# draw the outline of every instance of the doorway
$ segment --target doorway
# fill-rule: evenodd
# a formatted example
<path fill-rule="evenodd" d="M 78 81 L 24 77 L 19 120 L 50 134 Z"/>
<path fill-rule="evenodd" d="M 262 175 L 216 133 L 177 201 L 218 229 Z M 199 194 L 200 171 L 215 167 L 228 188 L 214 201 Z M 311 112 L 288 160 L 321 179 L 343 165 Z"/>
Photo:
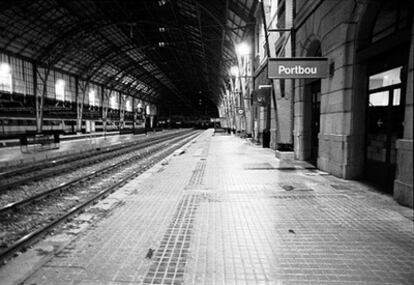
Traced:
<path fill-rule="evenodd" d="M 319 145 L 319 140 L 318 136 L 320 131 L 320 116 L 321 94 L 321 80 L 316 80 L 309 84 L 309 88 L 311 101 L 311 129 L 310 138 L 311 136 L 310 144 L 311 142 L 310 149 L 310 160 L 309 158 L 310 163 L 316 166 L 318 157 Z"/>
<path fill-rule="evenodd" d="M 304 128 L 306 132 L 304 159 L 317 168 L 317 162 L 319 155 L 319 135 L 320 131 L 321 109 L 321 79 L 305 79 L 304 100 L 305 107 L 304 110 Z M 306 56 L 311 57 L 321 57 L 322 55 L 321 44 L 319 40 L 313 40 L 309 45 L 306 52 Z"/>
<path fill-rule="evenodd" d="M 402 92 L 402 79 L 403 66 L 368 75 L 369 80 L 367 109 L 366 144 L 366 149 L 365 156 L 366 164 L 365 171 L 367 180 L 385 192 L 392 193 L 396 167 L 397 156 L 396 141 L 403 137 L 403 127 L 405 104 L 405 92 Z"/>
<path fill-rule="evenodd" d="M 357 43 L 355 82 L 354 105 L 354 121 L 355 133 L 365 140 L 363 144 L 355 144 L 357 151 L 355 155 L 360 157 L 361 173 L 364 179 L 379 190 L 388 193 L 393 193 L 393 188 L 397 173 L 397 163 L 401 162 L 402 157 L 397 158 L 397 142 L 403 138 L 404 128 L 405 99 L 407 84 L 407 71 L 411 41 L 411 32 L 413 16 L 413 9 L 407 0 L 398 0 L 392 1 L 381 0 L 377 1 L 369 1 L 365 11 L 360 20 L 360 25 Z"/>

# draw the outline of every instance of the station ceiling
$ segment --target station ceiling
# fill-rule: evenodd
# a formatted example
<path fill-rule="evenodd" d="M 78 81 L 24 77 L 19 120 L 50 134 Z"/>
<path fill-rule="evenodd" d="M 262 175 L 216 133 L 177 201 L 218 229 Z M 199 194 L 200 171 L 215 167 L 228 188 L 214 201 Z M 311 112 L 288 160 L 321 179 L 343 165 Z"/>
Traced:
<path fill-rule="evenodd" d="M 41 65 L 51 67 L 77 75 L 81 78 L 112 87 L 117 90 L 160 104 L 173 104 L 178 112 L 186 110 L 200 111 L 200 104 L 218 105 L 229 67 L 236 64 L 235 44 L 243 40 L 247 32 L 254 27 L 254 15 L 259 0 L 13 0 L 0 2 L 0 51 L 27 58 Z"/>

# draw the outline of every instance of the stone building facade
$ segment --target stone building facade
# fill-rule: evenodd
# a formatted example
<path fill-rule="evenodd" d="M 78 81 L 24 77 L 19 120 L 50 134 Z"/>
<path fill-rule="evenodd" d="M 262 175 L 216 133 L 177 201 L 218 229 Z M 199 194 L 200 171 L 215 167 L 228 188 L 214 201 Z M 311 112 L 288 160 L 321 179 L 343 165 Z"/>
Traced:
<path fill-rule="evenodd" d="M 364 179 L 385 191 L 393 193 L 395 199 L 402 204 L 413 207 L 413 154 L 412 150 L 413 130 L 413 32 L 413 6 L 410 0 L 388 1 L 332 1 L 311 0 L 307 1 L 296 1 L 294 22 L 295 54 L 299 57 L 328 57 L 330 77 L 324 79 L 295 81 L 294 118 L 294 150 L 296 159 L 313 161 L 318 168 L 339 177 L 350 179 Z"/>
<path fill-rule="evenodd" d="M 276 156 L 282 151 L 293 150 L 287 158 L 311 162 L 317 168 L 339 177 L 347 179 L 359 179 L 373 185 L 377 189 L 392 194 L 399 203 L 413 207 L 413 92 L 414 14 L 412 0 L 379 1 L 365 0 L 264 0 L 257 6 L 255 27 L 247 40 L 254 48 L 248 64 L 254 70 L 245 77 L 247 89 L 242 91 L 244 98 L 252 98 L 251 102 L 245 101 L 247 125 L 251 127 L 247 132 L 251 134 L 255 141 L 260 143 L 264 130 L 270 130 L 271 136 L 270 147 L 276 150 Z M 328 59 L 329 76 L 325 78 L 307 79 L 271 79 L 267 78 L 268 59 L 277 57 L 323 57 Z M 267 104 L 259 104 L 251 94 L 256 94 L 261 86 L 271 86 L 270 97 Z"/>

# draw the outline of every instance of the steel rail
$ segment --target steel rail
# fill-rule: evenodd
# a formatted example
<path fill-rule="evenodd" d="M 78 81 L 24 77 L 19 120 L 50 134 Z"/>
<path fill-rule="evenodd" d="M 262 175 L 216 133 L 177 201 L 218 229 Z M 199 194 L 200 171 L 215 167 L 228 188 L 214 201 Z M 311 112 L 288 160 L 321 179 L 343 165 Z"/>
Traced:
<path fill-rule="evenodd" d="M 122 166 L 130 163 L 143 157 L 141 155 L 137 155 L 130 158 L 109 166 L 103 168 L 96 171 L 92 173 L 72 180 L 64 183 L 58 186 L 42 192 L 25 199 L 8 204 L 0 208 L 0 214 L 2 214 L 15 209 L 34 202 L 38 201 L 58 192 L 60 192 L 77 184 L 81 182 L 86 181 L 92 178 L 100 175 Z M 135 151 L 151 146 L 155 144 L 161 144 L 166 141 L 173 139 L 181 139 L 182 133 L 171 136 L 160 138 L 145 143 L 140 145 L 139 148 L 136 148 Z M 146 155 L 154 153 L 152 152 L 146 153 Z M 190 136 L 191 134 L 185 134 Z"/>
<path fill-rule="evenodd" d="M 25 164 L 22 168 L 21 166 L 17 169 L 8 170 L 4 171 L 5 167 L 0 169 L 0 178 L 6 178 L 11 176 L 25 174 L 25 173 L 44 168 L 48 168 L 60 165 L 74 161 L 78 159 L 83 159 L 97 155 L 103 154 L 121 149 L 132 145 L 135 143 L 140 143 L 141 141 L 139 139 L 138 141 L 128 142 L 123 142 L 114 146 L 98 147 L 94 149 L 88 149 L 76 154 L 67 154 L 53 159 L 53 161 L 47 160 L 34 163 Z M 180 133 L 183 131 L 178 131 L 174 132 L 156 136 L 155 138 L 163 137 L 167 135 Z M 142 139 L 142 143 L 144 142 L 149 139 Z"/>
<path fill-rule="evenodd" d="M 124 185 L 131 179 L 137 176 L 147 169 L 151 167 L 156 162 L 153 160 L 148 164 L 144 165 L 137 170 L 133 172 L 114 184 L 106 188 L 86 201 L 77 206 L 74 207 L 69 210 L 63 215 L 57 218 L 43 227 L 35 231 L 24 236 L 15 242 L 10 246 L 4 250 L 0 252 L 0 261 L 5 260 L 11 256 L 16 252 L 20 250 L 25 250 L 27 246 L 34 243 L 45 235 L 51 230 L 71 217 L 76 214 L 80 212 L 84 209 L 98 200 L 104 198 L 115 191 L 118 188 Z M 191 133 L 184 136 L 180 145 L 174 147 L 166 153 L 161 153 L 156 159 L 157 162 L 164 158 L 183 145 L 200 134 L 196 133 L 195 135 Z"/>
<path fill-rule="evenodd" d="M 46 178 L 51 177 L 57 174 L 61 174 L 63 171 L 67 172 L 72 170 L 74 168 L 84 167 L 100 161 L 106 160 L 119 155 L 121 153 L 125 153 L 129 151 L 142 148 L 142 145 L 148 144 L 156 142 L 161 139 L 174 137 L 177 133 L 168 134 L 148 140 L 144 140 L 143 142 L 138 144 L 134 143 L 128 143 L 117 146 L 113 148 L 107 148 L 103 151 L 98 153 L 93 153 L 85 157 L 76 156 L 70 159 L 59 164 L 60 165 L 68 164 L 68 166 L 62 169 L 52 169 L 41 172 L 37 175 L 34 175 L 27 177 L 11 182 L 3 184 L 0 184 L 0 193 L 8 190 L 13 187 L 14 187 L 33 181 Z M 74 162 L 78 162 L 73 165 L 69 165 L 69 163 Z M 27 170 L 33 171 L 33 168 L 28 167 Z M 59 166 L 52 163 L 51 166 Z M 178 132 L 178 135 L 183 133 L 185 132 Z M 19 173 L 21 174 L 29 173 L 27 172 Z M 77 160 L 82 159 L 81 162 Z"/>

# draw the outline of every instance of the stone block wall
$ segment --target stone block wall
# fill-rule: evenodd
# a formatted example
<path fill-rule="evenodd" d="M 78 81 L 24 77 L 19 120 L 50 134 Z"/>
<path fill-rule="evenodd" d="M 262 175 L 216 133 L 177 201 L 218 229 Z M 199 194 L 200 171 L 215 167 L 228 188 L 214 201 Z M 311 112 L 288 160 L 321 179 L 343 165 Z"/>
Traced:
<path fill-rule="evenodd" d="M 296 33 L 296 54 L 302 56 L 313 56 L 308 49 L 313 41 L 320 41 L 322 56 L 329 58 L 329 63 L 333 68 L 333 74 L 321 81 L 320 132 L 318 136 L 319 140 L 317 167 L 340 177 L 351 178 L 357 171 L 352 170 L 356 162 L 351 158 L 353 137 L 352 126 L 352 116 L 353 72 L 354 68 L 353 57 L 354 43 L 347 38 L 348 30 L 352 24 L 349 20 L 352 13 L 353 3 L 349 1 L 309 1 L 305 4 L 298 0 L 297 5 L 298 23 L 300 27 Z M 307 159 L 310 155 L 310 113 L 310 98 L 306 98 L 306 89 L 304 80 L 298 80 L 295 89 L 295 125 L 294 129 L 295 145 L 295 159 Z M 307 17 L 300 14 L 307 13 L 309 7 L 316 8 L 313 13 Z"/>
<path fill-rule="evenodd" d="M 367 68 L 365 63 L 358 61 L 356 52 L 359 41 L 358 35 L 359 29 L 363 32 L 365 27 L 361 24 L 369 2 L 337 1 L 297 1 L 296 7 L 297 11 L 295 41 L 296 56 L 313 56 L 309 52 L 314 41 L 320 42 L 322 56 L 328 57 L 330 65 L 334 72 L 329 77 L 321 80 L 321 96 L 319 146 L 318 152 L 317 167 L 337 176 L 350 179 L 364 176 L 365 152 L 373 159 L 384 160 L 384 153 L 378 150 L 380 145 L 384 143 L 380 138 L 372 141 L 371 145 L 365 147 L 366 133 L 365 119 L 366 105 Z M 394 182 L 394 197 L 399 203 L 413 207 L 413 95 L 414 27 L 414 23 L 411 31 L 412 35 L 406 92 L 404 135 L 391 149 L 391 160 L 397 162 L 396 178 Z M 308 159 L 310 155 L 310 142 L 311 134 L 310 117 L 310 94 L 306 94 L 305 80 L 296 80 L 295 87 L 294 110 L 294 134 L 295 158 L 301 160 Z"/>
<path fill-rule="evenodd" d="M 406 101 L 404 127 L 404 135 L 403 139 L 397 141 L 396 147 L 397 149 L 397 169 L 396 178 L 394 182 L 394 199 L 402 204 L 413 208 L 413 130 L 413 96 L 414 90 L 413 86 L 414 76 L 414 24 L 413 22 L 410 51 L 410 56 L 408 70 Z"/>

